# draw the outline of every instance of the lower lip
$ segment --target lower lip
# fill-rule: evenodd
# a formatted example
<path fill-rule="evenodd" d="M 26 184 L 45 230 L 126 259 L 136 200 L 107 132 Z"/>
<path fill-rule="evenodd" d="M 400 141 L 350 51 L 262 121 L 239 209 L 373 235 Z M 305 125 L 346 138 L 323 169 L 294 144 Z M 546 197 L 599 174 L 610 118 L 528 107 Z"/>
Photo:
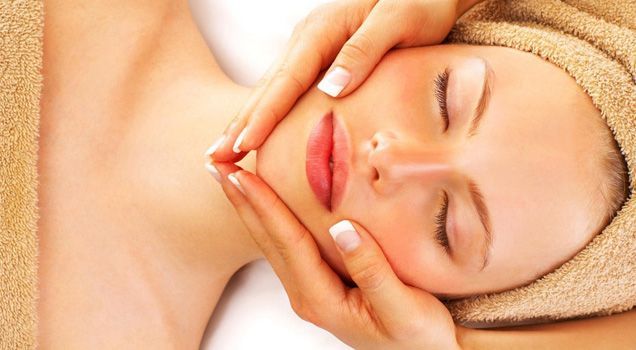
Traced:
<path fill-rule="evenodd" d="M 333 117 L 330 112 L 322 118 L 314 127 L 309 136 L 307 146 L 306 171 L 308 182 L 318 200 L 326 209 L 331 210 L 332 174 L 329 165 L 329 159 L 331 155 L 333 144 Z"/>
<path fill-rule="evenodd" d="M 317 199 L 327 210 L 332 211 L 336 209 L 342 200 L 348 174 L 348 147 L 347 138 L 344 129 L 337 118 L 333 117 L 332 113 L 328 113 L 315 125 L 310 134 L 307 145 L 306 172 L 309 184 Z M 331 156 L 334 170 L 330 169 L 329 162 Z"/>

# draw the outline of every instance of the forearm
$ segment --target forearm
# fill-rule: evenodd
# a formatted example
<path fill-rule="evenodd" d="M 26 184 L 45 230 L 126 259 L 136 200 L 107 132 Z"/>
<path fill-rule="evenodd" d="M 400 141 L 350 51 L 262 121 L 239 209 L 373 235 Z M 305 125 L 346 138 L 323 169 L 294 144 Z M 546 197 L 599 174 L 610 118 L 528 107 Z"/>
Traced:
<path fill-rule="evenodd" d="M 462 15 L 474 6 L 479 3 L 483 1 L 484 0 L 457 0 L 457 6 L 456 8 L 457 18 L 461 17 Z"/>
<path fill-rule="evenodd" d="M 488 350 L 508 349 L 636 349 L 636 309 L 628 312 L 608 316 L 530 326 L 510 327 L 494 329 L 462 329 L 458 334 L 458 340 L 462 349 L 467 350 L 490 349 Z"/>

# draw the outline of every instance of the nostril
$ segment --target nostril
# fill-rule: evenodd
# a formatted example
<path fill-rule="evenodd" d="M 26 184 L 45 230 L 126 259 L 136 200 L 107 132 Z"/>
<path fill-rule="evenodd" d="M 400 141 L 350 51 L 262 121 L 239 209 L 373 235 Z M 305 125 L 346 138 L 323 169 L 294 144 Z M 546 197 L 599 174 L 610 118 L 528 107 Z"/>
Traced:
<path fill-rule="evenodd" d="M 386 182 L 391 179 L 391 167 L 393 162 L 394 162 L 392 153 L 395 152 L 395 147 L 396 135 L 390 131 L 383 130 L 375 133 L 373 135 L 368 141 L 369 148 L 368 157 L 368 161 L 370 168 L 371 181 L 376 189 L 382 191 L 381 189 L 386 187 Z"/>
<path fill-rule="evenodd" d="M 375 138 L 374 137 L 371 141 L 372 150 L 373 149 L 375 149 L 377 147 L 378 143 L 377 139 Z"/>
<path fill-rule="evenodd" d="M 380 131 L 375 133 L 372 137 L 370 141 L 371 147 L 372 145 L 372 150 L 375 150 L 386 147 L 396 139 L 396 134 L 390 131 Z"/>

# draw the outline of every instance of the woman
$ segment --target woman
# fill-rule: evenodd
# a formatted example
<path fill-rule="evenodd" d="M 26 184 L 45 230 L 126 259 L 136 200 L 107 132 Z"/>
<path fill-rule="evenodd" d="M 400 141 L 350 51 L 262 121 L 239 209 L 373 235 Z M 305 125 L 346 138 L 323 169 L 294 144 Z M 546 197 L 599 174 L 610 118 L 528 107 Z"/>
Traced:
<path fill-rule="evenodd" d="M 258 249 L 219 189 L 209 187 L 208 179 L 200 171 L 200 152 L 245 101 L 248 90 L 232 84 L 216 65 L 190 18 L 186 2 L 100 4 L 74 6 L 49 0 L 47 8 L 39 170 L 40 174 L 40 344 L 45 348 L 68 347 L 196 347 L 206 323 L 227 280 L 242 265 L 261 256 Z M 257 170 L 277 189 L 296 211 L 324 215 L 323 219 L 302 218 L 325 248 L 326 257 L 336 257 L 324 232 L 333 222 L 297 172 L 274 178 L 275 168 L 295 171 L 305 167 L 296 148 L 290 167 L 274 155 L 287 134 L 305 138 L 312 125 L 302 123 L 321 118 L 332 108 L 343 124 L 355 122 L 346 111 L 369 108 L 364 103 L 381 95 L 383 100 L 406 101 L 416 93 L 421 102 L 405 104 L 398 112 L 406 114 L 393 122 L 404 132 L 414 132 L 402 155 L 415 154 L 421 162 L 431 162 L 423 151 L 431 148 L 413 136 L 416 130 L 432 138 L 443 130 L 436 99 L 435 79 L 448 62 L 459 75 L 440 76 L 439 85 L 453 87 L 452 79 L 463 78 L 473 86 L 484 86 L 488 63 L 496 76 L 498 70 L 528 79 L 528 86 L 542 87 L 536 76 L 564 85 L 562 101 L 569 101 L 590 116 L 590 123 L 573 123 L 573 118 L 562 121 L 579 132 L 601 130 L 586 96 L 560 70 L 527 54 L 499 48 L 448 46 L 400 51 L 386 58 L 361 89 L 338 106 L 321 94 L 309 92 L 262 147 Z M 426 249 L 445 262 L 437 271 L 451 273 L 444 279 L 431 269 L 429 279 L 439 278 L 438 294 L 476 293 L 518 285 L 573 254 L 588 241 L 603 216 L 597 211 L 588 231 L 581 229 L 576 237 L 558 237 L 569 242 L 561 251 L 553 250 L 545 256 L 545 264 L 532 270 L 520 265 L 524 278 L 487 280 L 484 274 L 469 273 L 476 263 L 467 256 L 459 261 L 463 264 L 454 268 L 430 235 L 417 249 Z M 563 147 L 565 158 L 583 151 L 574 138 L 567 143 L 542 129 L 535 129 L 518 118 L 507 125 Z M 431 232 L 435 193 L 424 183 L 412 184 L 425 196 L 415 200 L 424 223 L 413 221 L 410 226 Z M 389 74 L 406 67 L 419 75 L 404 90 L 380 89 L 405 78 Z M 488 105 L 516 103 L 514 91 L 507 91 L 507 98 L 493 94 Z M 397 150 L 390 136 L 377 139 L 374 150 Z M 418 62 L 433 54 L 446 57 L 434 67 L 423 67 Z M 413 169 L 431 180 L 439 181 L 445 172 L 428 169 Z M 404 250 L 404 242 L 378 240 L 385 250 Z M 550 162 L 549 166 L 571 175 L 573 164 Z M 559 112 L 553 96 L 545 96 L 535 99 Z M 485 118 L 480 132 L 498 136 L 496 124 L 487 125 Z M 546 241 L 538 240 L 517 253 L 531 254 Z M 371 124 L 354 127 L 349 135 L 371 133 Z M 388 180 L 393 173 L 385 160 L 377 165 Z M 281 184 L 285 178 L 305 193 L 295 194 Z M 383 180 L 377 191 L 403 191 Z M 405 280 L 419 281 L 406 268 L 397 269 Z M 379 129 L 390 121 L 373 116 L 369 116 Z M 461 91 L 472 104 L 477 102 L 475 91 Z M 474 286 L 457 283 L 461 276 L 471 276 Z M 608 140 L 600 138 L 593 141 L 597 151 Z M 514 69 L 515 61 L 523 63 L 524 74 Z M 247 159 L 245 169 L 255 169 L 254 159 Z M 490 265 L 504 269 L 501 256 Z M 449 115 L 462 108 L 449 102 Z M 388 209 L 399 202 L 377 201 Z M 457 141 L 461 140 L 461 126 L 455 126 Z M 595 177 L 579 176 L 580 185 Z M 469 223 L 476 224 L 467 211 L 462 211 Z M 443 149 L 440 136 L 438 148 L 450 151 L 450 142 Z M 405 251 L 404 260 L 417 258 Z M 351 205 L 345 195 L 341 207 Z M 565 186 L 561 195 L 572 195 Z M 490 147 L 484 141 L 474 147 Z M 477 248 L 471 241 L 466 247 Z M 514 84 L 502 79 L 501 84 Z"/>
<path fill-rule="evenodd" d="M 409 284 L 444 296 L 459 297 L 507 289 L 532 281 L 566 261 L 604 227 L 626 197 L 612 186 L 624 187 L 622 183 L 607 183 L 615 168 L 603 168 L 601 157 L 583 157 L 602 149 L 612 154 L 610 135 L 601 133 L 600 116 L 589 100 L 568 75 L 533 55 L 498 47 L 459 47 L 447 45 L 390 53 L 356 93 L 330 103 L 316 90 L 310 90 L 268 138 L 258 153 L 257 171 L 316 237 L 328 262 L 342 272 L 327 229 L 344 216 L 362 223 L 374 236 L 401 278 Z M 333 188 L 323 191 L 322 164 L 311 159 L 329 151 L 313 133 L 320 133 L 324 127 L 331 136 L 332 121 L 334 134 L 333 167 Z M 382 232 L 393 232 L 398 216 L 404 237 L 382 236 Z M 497 238 L 498 246 L 491 246 L 492 236 L 504 230 L 511 233 Z M 520 197 L 528 202 L 522 207 L 509 205 Z M 520 139 L 537 140 L 536 146 L 515 142 Z M 605 202 L 603 192 L 622 195 Z M 557 94 L 544 86 L 562 86 Z M 325 195 L 332 191 L 331 203 Z M 480 192 L 491 201 L 485 203 Z M 596 187 L 608 189 L 596 193 Z M 591 203 L 605 203 L 601 208 Z"/>

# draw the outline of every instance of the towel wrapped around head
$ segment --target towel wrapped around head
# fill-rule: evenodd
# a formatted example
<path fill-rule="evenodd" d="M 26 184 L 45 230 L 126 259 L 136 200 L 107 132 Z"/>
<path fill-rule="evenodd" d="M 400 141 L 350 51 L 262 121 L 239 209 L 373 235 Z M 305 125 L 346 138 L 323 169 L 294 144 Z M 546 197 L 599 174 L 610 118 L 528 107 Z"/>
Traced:
<path fill-rule="evenodd" d="M 530 284 L 505 291 L 445 302 L 456 322 L 469 327 L 493 327 L 540 323 L 559 320 L 606 315 L 626 311 L 636 306 L 636 201 L 634 197 L 636 166 L 636 2 L 615 0 L 606 1 L 588 0 L 490 0 L 479 4 L 461 17 L 446 40 L 450 43 L 504 46 L 533 53 L 565 70 L 589 96 L 611 131 L 625 159 L 629 175 L 629 195 L 627 200 L 605 228 L 572 258 L 553 271 Z"/>

